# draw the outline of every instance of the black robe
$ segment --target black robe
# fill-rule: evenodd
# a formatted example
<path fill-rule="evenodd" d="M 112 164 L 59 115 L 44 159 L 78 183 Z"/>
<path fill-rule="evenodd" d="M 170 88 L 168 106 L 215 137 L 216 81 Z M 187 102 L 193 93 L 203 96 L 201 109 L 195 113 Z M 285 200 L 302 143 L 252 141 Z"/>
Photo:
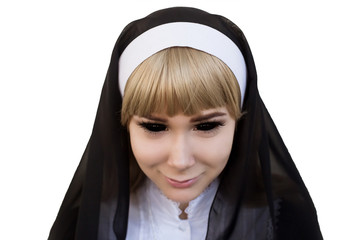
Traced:
<path fill-rule="evenodd" d="M 49 236 L 50 240 L 79 239 L 83 240 L 106 239 L 101 233 L 106 229 L 113 231 L 118 240 L 126 238 L 129 198 L 129 149 L 128 132 L 120 123 L 120 112 L 122 101 L 118 83 L 118 63 L 121 53 L 132 40 L 150 28 L 170 22 L 193 22 L 209 26 L 225 34 L 238 46 L 244 57 L 247 69 L 247 84 L 242 111 L 247 113 L 237 123 L 232 150 L 228 163 L 221 175 L 220 185 L 211 208 L 208 223 L 207 240 L 256 240 L 267 239 L 290 240 L 318 240 L 322 239 L 314 206 L 307 190 L 266 108 L 259 95 L 255 65 L 249 46 L 241 30 L 228 19 L 193 8 L 182 8 L 178 7 L 157 11 L 142 19 L 130 23 L 122 32 L 115 45 L 103 88 L 92 134 L 80 163 L 65 197 Z M 114 202 L 113 221 L 104 221 L 101 217 L 105 211 L 103 206 Z M 264 237 L 262 233 L 269 232 L 273 233 Z M 268 217 L 268 221 L 262 217 L 265 212 Z"/>

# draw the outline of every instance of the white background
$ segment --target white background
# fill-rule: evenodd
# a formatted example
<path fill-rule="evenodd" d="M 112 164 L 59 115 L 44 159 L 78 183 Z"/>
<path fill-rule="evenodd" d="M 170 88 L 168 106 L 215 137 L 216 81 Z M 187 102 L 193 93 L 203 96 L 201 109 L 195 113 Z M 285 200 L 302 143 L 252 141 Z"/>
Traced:
<path fill-rule="evenodd" d="M 110 59 L 112 48 L 120 32 L 127 23 L 161 8 L 180 5 L 198 7 L 210 12 L 226 16 L 242 28 L 250 44 L 257 66 L 260 92 L 310 192 L 318 211 L 318 215 L 324 238 L 328 240 L 359 239 L 359 163 L 359 102 L 360 10 L 355 0 L 321 1 L 314 0 L 296 1 L 195 1 L 153 1 L 106 1 L 38 1 L 14 0 L 0 3 L 0 188 L 0 239 L 46 239 L 74 172 L 90 135 L 102 86 Z"/>

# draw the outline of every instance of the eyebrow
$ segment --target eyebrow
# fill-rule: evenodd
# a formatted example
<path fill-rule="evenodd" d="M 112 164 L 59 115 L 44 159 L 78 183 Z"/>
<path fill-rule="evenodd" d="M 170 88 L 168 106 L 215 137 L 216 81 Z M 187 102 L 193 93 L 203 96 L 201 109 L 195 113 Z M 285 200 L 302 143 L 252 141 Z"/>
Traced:
<path fill-rule="evenodd" d="M 202 115 L 192 118 L 191 118 L 190 122 L 199 122 L 210 119 L 212 118 L 226 115 L 226 113 L 222 112 L 212 112 L 214 113 L 210 113 L 208 114 Z"/>
<path fill-rule="evenodd" d="M 222 112 L 213 112 L 208 114 L 200 115 L 190 119 L 190 122 L 199 122 L 211 119 L 212 118 L 226 115 L 226 113 Z M 143 117 L 145 118 L 154 121 L 163 123 L 167 123 L 167 119 L 165 119 L 160 117 L 149 115 L 151 116 Z"/>
<path fill-rule="evenodd" d="M 151 116 L 148 116 L 144 117 L 144 118 L 154 121 L 158 122 L 167 123 L 167 120 L 162 118 L 150 115 Z"/>

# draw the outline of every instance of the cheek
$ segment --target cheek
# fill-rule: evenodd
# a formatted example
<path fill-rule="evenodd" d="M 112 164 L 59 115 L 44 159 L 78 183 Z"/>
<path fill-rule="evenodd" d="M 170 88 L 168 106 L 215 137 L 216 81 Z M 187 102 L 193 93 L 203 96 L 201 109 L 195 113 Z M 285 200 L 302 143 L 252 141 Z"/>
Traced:
<path fill-rule="evenodd" d="M 143 136 L 135 134 L 130 134 L 130 141 L 132 150 L 136 160 L 140 166 L 143 166 L 150 167 L 159 163 L 166 157 L 166 151 L 164 150 L 163 143 L 162 145 L 160 141 L 155 141 L 147 139 Z"/>
<path fill-rule="evenodd" d="M 231 151 L 233 140 L 233 134 L 231 131 L 222 134 L 213 139 L 203 142 L 200 141 L 196 143 L 195 149 L 197 149 L 197 159 L 202 162 L 209 166 L 216 168 L 221 168 L 225 167 L 229 157 Z"/>

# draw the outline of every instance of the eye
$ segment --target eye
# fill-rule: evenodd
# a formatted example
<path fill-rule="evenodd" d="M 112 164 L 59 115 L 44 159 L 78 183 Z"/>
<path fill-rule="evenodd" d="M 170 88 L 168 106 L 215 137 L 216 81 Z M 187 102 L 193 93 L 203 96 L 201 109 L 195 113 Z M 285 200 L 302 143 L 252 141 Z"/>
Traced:
<path fill-rule="evenodd" d="M 201 131 L 205 131 L 203 132 L 214 130 L 218 128 L 219 127 L 225 125 L 221 122 L 206 122 L 198 124 L 195 127 L 196 130 Z"/>
<path fill-rule="evenodd" d="M 138 124 L 147 131 L 156 133 L 159 132 L 167 130 L 167 127 L 165 125 L 156 123 L 145 122 L 142 122 Z"/>

